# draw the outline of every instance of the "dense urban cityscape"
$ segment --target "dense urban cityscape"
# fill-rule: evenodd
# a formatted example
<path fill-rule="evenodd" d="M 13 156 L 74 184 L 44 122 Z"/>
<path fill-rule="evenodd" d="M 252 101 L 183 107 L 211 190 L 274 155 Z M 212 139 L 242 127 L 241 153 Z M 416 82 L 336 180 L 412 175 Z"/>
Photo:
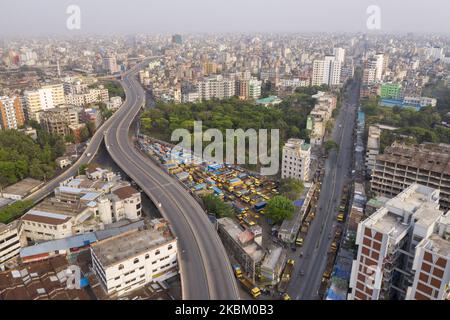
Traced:
<path fill-rule="evenodd" d="M 184 33 L 59 37 L 0 37 L 0 300 L 318 300 L 450 300 L 450 36 L 445 34 L 335 33 Z"/>

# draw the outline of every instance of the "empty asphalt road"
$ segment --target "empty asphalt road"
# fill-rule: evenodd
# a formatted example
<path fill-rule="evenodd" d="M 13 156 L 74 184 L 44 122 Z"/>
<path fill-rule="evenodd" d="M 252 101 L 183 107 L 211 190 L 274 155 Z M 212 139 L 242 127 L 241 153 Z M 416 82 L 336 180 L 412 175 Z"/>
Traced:
<path fill-rule="evenodd" d="M 353 131 L 356 124 L 356 118 L 357 106 L 359 98 L 359 86 L 356 81 L 347 89 L 347 96 L 344 100 L 338 116 L 336 120 L 332 134 L 333 140 L 337 142 L 339 146 L 339 151 L 331 151 L 325 163 L 325 173 L 317 206 L 316 216 L 311 225 L 303 246 L 299 251 L 303 252 L 303 257 L 301 257 L 295 267 L 294 273 L 289 287 L 288 292 L 293 299 L 308 300 L 314 300 L 319 299 L 318 290 L 320 286 L 323 273 L 325 269 L 327 258 L 327 253 L 330 247 L 338 223 L 336 219 L 340 202 L 342 190 L 344 185 L 350 183 L 350 175 L 352 168 L 353 138 Z M 303 277 L 299 272 L 304 271 Z"/>
<path fill-rule="evenodd" d="M 178 182 L 175 178 L 162 171 L 156 164 L 137 150 L 129 133 L 132 124 L 144 103 L 145 93 L 135 77 L 138 67 L 124 75 L 122 83 L 127 97 L 123 106 L 116 112 L 116 116 L 105 134 L 105 145 L 112 158 L 121 169 L 132 179 L 136 182 L 155 204 L 163 216 L 168 219 L 178 240 L 178 247 L 183 299 L 197 299 L 201 300 L 212 299 L 234 300 L 239 298 L 237 285 L 224 247 L 214 227 L 201 207 L 193 198 Z"/>

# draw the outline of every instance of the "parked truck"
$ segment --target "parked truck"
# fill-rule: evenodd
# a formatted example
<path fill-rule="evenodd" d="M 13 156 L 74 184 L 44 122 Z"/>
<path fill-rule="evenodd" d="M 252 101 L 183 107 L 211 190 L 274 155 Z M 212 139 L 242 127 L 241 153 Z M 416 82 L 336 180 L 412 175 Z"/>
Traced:
<path fill-rule="evenodd" d="M 285 293 L 293 272 L 294 268 L 295 261 L 293 259 L 289 259 L 287 262 L 282 275 L 281 280 L 278 285 L 278 291 L 282 293 Z"/>
<path fill-rule="evenodd" d="M 305 239 L 309 228 L 309 225 L 305 223 L 303 223 L 301 227 L 300 231 L 296 239 L 296 246 L 300 247 L 303 246 L 304 242 Z"/>
<path fill-rule="evenodd" d="M 264 209 L 267 205 L 267 202 L 264 201 L 262 202 L 257 203 L 254 207 L 255 211 L 260 211 Z"/>
<path fill-rule="evenodd" d="M 242 275 L 242 276 L 238 278 L 238 279 L 242 285 L 253 298 L 256 299 L 261 295 L 261 291 L 260 291 L 259 287 L 255 286 L 249 279 Z"/>
<path fill-rule="evenodd" d="M 323 281 L 328 281 L 328 279 L 330 279 L 333 269 L 335 257 L 335 254 L 329 253 L 327 258 L 327 262 L 325 270 L 323 274 L 322 282 Z"/>
<path fill-rule="evenodd" d="M 236 277 L 238 279 L 242 278 L 243 274 L 242 275 L 242 271 L 239 265 L 233 265 L 233 270 Z"/>

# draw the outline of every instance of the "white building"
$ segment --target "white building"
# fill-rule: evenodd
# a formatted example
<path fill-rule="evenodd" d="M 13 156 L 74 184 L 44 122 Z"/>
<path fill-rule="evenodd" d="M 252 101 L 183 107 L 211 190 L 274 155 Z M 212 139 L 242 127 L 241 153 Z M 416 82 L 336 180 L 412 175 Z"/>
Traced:
<path fill-rule="evenodd" d="M 43 111 L 57 107 L 66 103 L 63 84 L 55 84 L 53 85 L 43 85 L 40 89 L 28 91 L 24 91 L 24 107 L 25 115 L 28 120 L 35 120 L 39 122 L 39 113 Z"/>
<path fill-rule="evenodd" d="M 334 55 L 337 62 L 341 63 L 341 65 L 344 64 L 345 60 L 345 56 L 346 52 L 345 49 L 337 47 L 339 48 L 333 48 L 333 55 Z"/>
<path fill-rule="evenodd" d="M 255 78 L 253 78 L 249 80 L 249 98 L 252 99 L 256 100 L 260 98 L 261 94 L 261 91 L 262 81 L 259 80 Z"/>
<path fill-rule="evenodd" d="M 416 251 L 412 269 L 415 273 L 413 284 L 407 290 L 406 300 L 450 300 L 450 218 L 449 213 L 445 216 L 441 216 L 435 227 L 433 233 L 419 243 L 416 247 Z"/>
<path fill-rule="evenodd" d="M 369 172 L 374 169 L 376 161 L 376 157 L 379 153 L 380 147 L 381 129 L 377 126 L 370 126 L 369 129 L 368 134 L 368 138 L 366 150 L 366 155 L 365 162 L 366 168 Z"/>
<path fill-rule="evenodd" d="M 309 181 L 310 163 L 311 150 L 311 146 L 301 139 L 289 139 L 283 148 L 282 163 L 282 171 L 281 178 L 292 178 L 303 181 Z"/>
<path fill-rule="evenodd" d="M 428 97 L 407 96 L 405 96 L 403 101 L 404 105 L 416 106 L 425 107 L 429 106 L 434 107 L 436 107 L 437 103 L 437 99 Z"/>
<path fill-rule="evenodd" d="M 443 240 L 433 237 L 440 219 L 448 220 L 439 209 L 439 190 L 416 184 L 413 184 L 398 195 L 390 200 L 367 219 L 359 223 L 356 239 L 358 250 L 357 258 L 353 262 L 350 283 L 351 290 L 350 299 L 362 300 L 395 299 L 403 299 L 412 297 L 416 289 L 409 289 L 413 281 L 421 292 L 419 297 L 413 298 L 423 298 L 425 291 L 428 299 L 440 297 L 436 289 L 441 290 L 448 284 L 448 280 L 450 268 L 445 269 L 449 264 L 450 255 L 448 239 L 448 226 L 445 231 L 438 231 Z M 424 255 L 424 251 L 430 250 L 429 244 L 430 240 L 435 241 L 444 250 L 433 252 L 432 258 L 426 257 L 424 259 L 440 266 L 436 268 L 424 266 L 422 262 Z M 417 278 L 424 282 L 423 285 L 417 286 Z M 435 268 L 436 283 L 429 274 L 433 274 Z M 439 260 L 439 255 L 445 255 L 446 261 Z M 426 273 L 414 271 L 422 268 L 426 269 Z M 443 283 L 442 279 L 446 279 L 447 283 Z M 430 288 L 430 280 L 433 288 Z"/>
<path fill-rule="evenodd" d="M 17 220 L 12 222 L 7 225 L 0 223 L 0 271 L 5 269 L 5 263 L 19 255 L 21 246 L 25 244 L 22 237 L 22 228 L 19 220 Z"/>
<path fill-rule="evenodd" d="M 378 53 L 375 55 L 376 71 L 375 77 L 377 81 L 381 82 L 383 77 L 384 72 L 385 58 L 383 53 Z"/>
<path fill-rule="evenodd" d="M 325 84 L 331 86 L 339 85 L 341 78 L 341 63 L 336 60 L 335 56 L 327 56 L 322 60 L 315 60 L 313 64 L 313 68 L 312 85 L 315 86 L 319 86 Z"/>
<path fill-rule="evenodd" d="M 116 110 L 120 108 L 122 104 L 122 98 L 119 96 L 114 96 L 116 97 L 111 97 L 109 102 L 107 103 L 106 104 L 108 109 L 111 110 Z"/>
<path fill-rule="evenodd" d="M 174 276 L 177 274 L 177 244 L 176 240 L 169 231 L 167 223 L 163 220 L 153 220 L 151 226 L 150 230 L 135 231 L 95 243 L 91 247 L 91 255 L 93 268 L 102 287 L 108 295 L 121 296 L 141 287 L 153 281 L 162 281 Z"/>
<path fill-rule="evenodd" d="M 89 179 L 83 176 L 69 179 L 55 189 L 55 197 L 45 200 L 27 212 L 22 218 L 25 234 L 29 242 L 34 242 L 54 240 L 104 229 L 106 225 L 124 220 L 134 221 L 140 219 L 142 215 L 141 200 L 140 192 L 135 189 L 108 170 L 96 169 L 89 172 Z"/>
<path fill-rule="evenodd" d="M 66 94 L 66 103 L 77 106 L 83 106 L 88 104 L 101 102 L 107 104 L 109 101 L 109 94 L 108 90 L 102 87 L 95 89 L 90 89 L 85 92 L 78 94 Z"/>
<path fill-rule="evenodd" d="M 226 79 L 221 75 L 213 75 L 202 80 L 198 82 L 198 86 L 197 84 L 199 99 L 202 100 L 209 100 L 214 98 L 219 99 L 227 99 L 235 96 L 235 80 Z"/>

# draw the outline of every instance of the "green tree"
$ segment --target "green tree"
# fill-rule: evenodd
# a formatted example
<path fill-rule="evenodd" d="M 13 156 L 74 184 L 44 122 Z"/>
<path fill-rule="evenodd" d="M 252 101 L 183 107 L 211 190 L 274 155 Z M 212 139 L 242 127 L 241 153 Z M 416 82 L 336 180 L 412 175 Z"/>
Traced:
<path fill-rule="evenodd" d="M 202 197 L 202 200 L 208 212 L 208 213 L 213 214 L 217 217 L 219 218 L 226 217 L 232 217 L 233 215 L 233 208 L 229 204 L 222 201 L 222 200 L 215 196 L 211 194 Z"/>
<path fill-rule="evenodd" d="M 334 149 L 338 151 L 339 149 L 339 145 L 333 140 L 329 140 L 325 142 L 324 147 L 325 145 L 325 149 L 328 153 L 329 152 Z"/>
<path fill-rule="evenodd" d="M 302 194 L 304 190 L 304 186 L 303 182 L 292 178 L 288 178 L 286 179 L 282 179 L 280 185 L 280 193 L 287 198 L 291 200 L 296 200 Z"/>
<path fill-rule="evenodd" d="M 266 216 L 276 223 L 280 223 L 285 219 L 292 219 L 295 211 L 295 207 L 291 200 L 283 196 L 276 196 L 269 200 L 266 211 Z"/>
<path fill-rule="evenodd" d="M 67 135 L 66 135 L 64 139 L 66 141 L 64 142 L 71 143 L 75 143 L 75 138 L 73 134 L 69 134 Z"/>
<path fill-rule="evenodd" d="M 90 135 L 89 130 L 87 126 L 84 126 L 81 130 L 80 135 L 80 139 L 82 142 L 87 141 L 90 137 Z"/>
<path fill-rule="evenodd" d="M 28 200 L 24 201 L 17 201 L 0 210 L 0 223 L 8 223 L 19 217 L 21 215 L 25 213 L 25 211 L 32 207 L 33 203 L 32 201 Z"/>

